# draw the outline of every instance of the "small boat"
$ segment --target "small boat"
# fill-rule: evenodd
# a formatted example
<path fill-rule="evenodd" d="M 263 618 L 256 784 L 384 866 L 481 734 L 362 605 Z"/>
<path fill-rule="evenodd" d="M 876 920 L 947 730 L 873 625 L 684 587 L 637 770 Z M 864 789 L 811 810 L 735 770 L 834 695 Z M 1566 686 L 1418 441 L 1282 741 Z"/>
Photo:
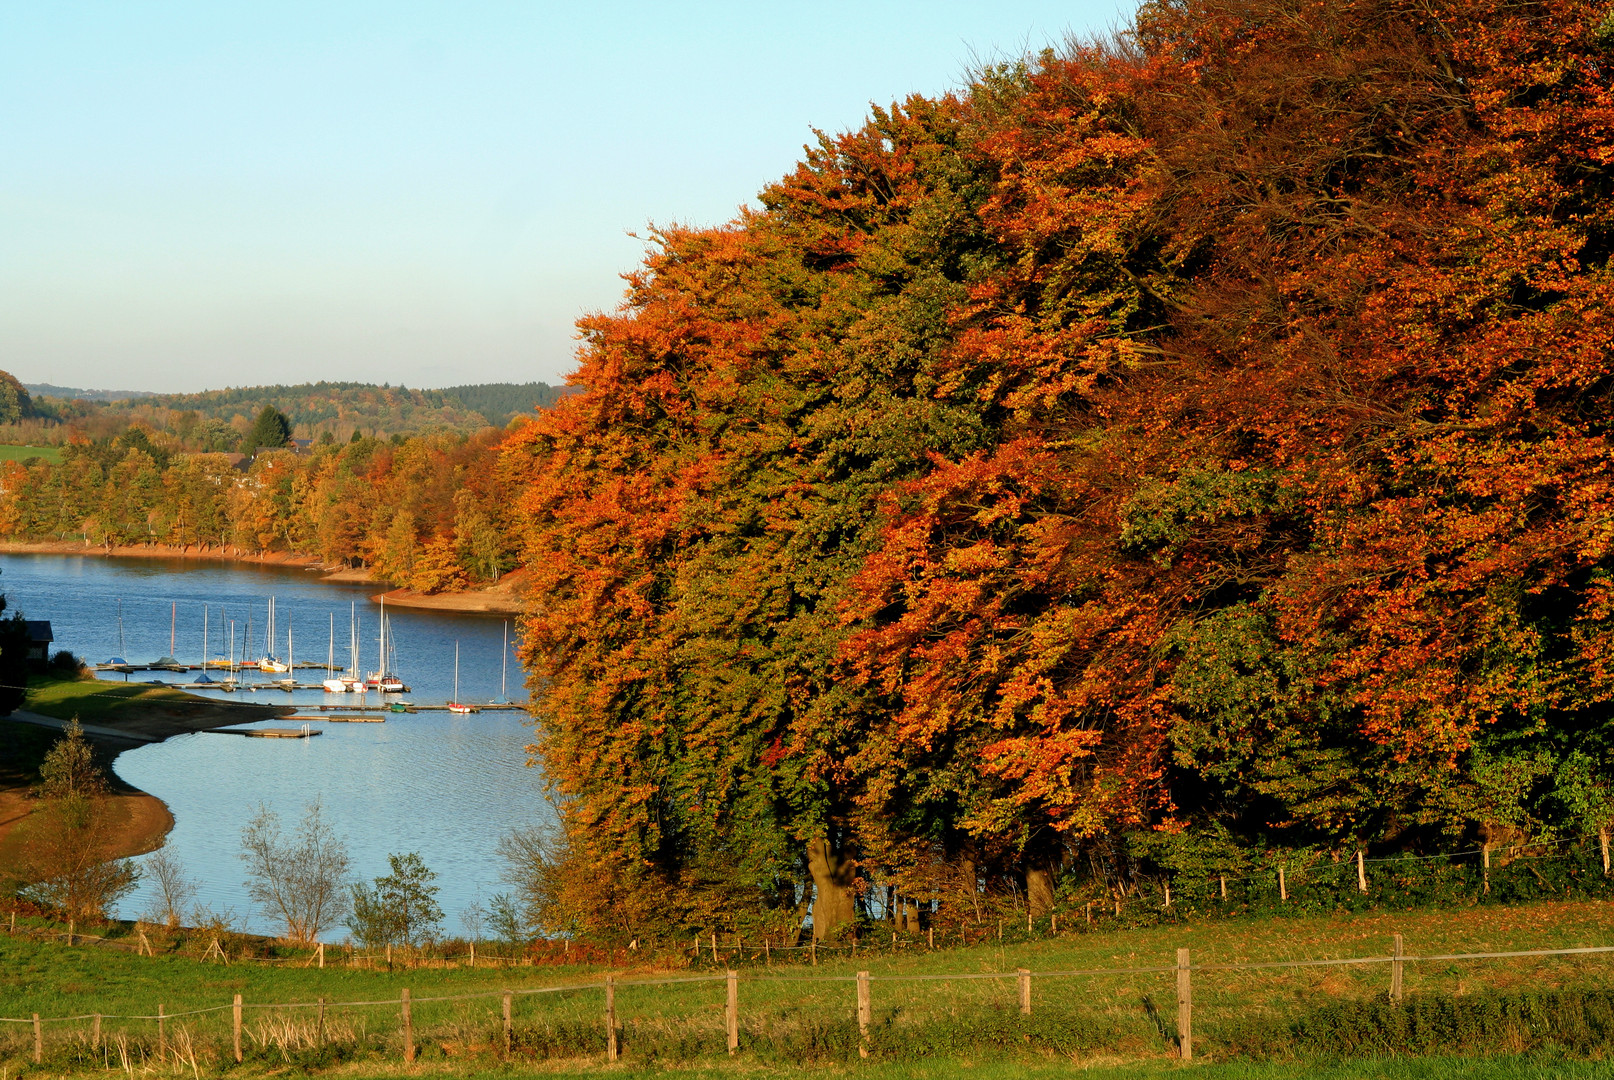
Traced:
<path fill-rule="evenodd" d="M 182 672 L 188 669 L 174 657 L 176 642 L 177 616 L 177 602 L 171 602 L 171 619 L 170 650 L 169 654 L 158 659 L 149 666 L 149 670 L 164 670 L 174 672 Z"/>
<path fill-rule="evenodd" d="M 216 685 L 216 681 L 204 672 L 193 680 L 193 684 L 203 685 L 206 684 L 212 684 Z"/>
<path fill-rule="evenodd" d="M 280 661 L 277 656 L 268 651 L 274 647 L 275 621 L 275 600 L 272 595 L 268 603 L 267 624 L 265 634 L 265 655 L 258 660 L 255 666 L 259 671 L 269 673 L 284 673 L 290 670 L 289 665 Z"/>
<path fill-rule="evenodd" d="M 474 706 L 459 702 L 459 642 L 456 641 L 455 677 L 454 682 L 454 694 L 447 707 L 451 713 L 462 714 L 474 713 L 478 711 Z"/>
<path fill-rule="evenodd" d="M 381 601 L 380 627 L 378 637 L 378 670 L 370 674 L 364 684 L 367 688 L 376 689 L 383 693 L 405 693 L 410 691 L 401 679 L 389 670 L 391 656 L 394 651 L 393 644 L 388 638 L 383 594 Z"/>

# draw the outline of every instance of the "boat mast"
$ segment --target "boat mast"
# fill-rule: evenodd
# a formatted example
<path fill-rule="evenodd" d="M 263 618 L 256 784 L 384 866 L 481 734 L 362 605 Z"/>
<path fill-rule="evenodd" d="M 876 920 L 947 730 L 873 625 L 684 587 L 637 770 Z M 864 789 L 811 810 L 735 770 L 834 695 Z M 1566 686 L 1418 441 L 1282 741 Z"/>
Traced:
<path fill-rule="evenodd" d="M 171 603 L 171 631 L 170 650 L 167 656 L 173 659 L 175 654 L 177 615 L 177 600 Z"/>
<path fill-rule="evenodd" d="M 210 606 L 204 603 L 204 646 L 201 661 L 201 667 L 205 674 L 208 664 L 208 652 L 210 644 L 209 623 Z"/>
<path fill-rule="evenodd" d="M 235 621 L 230 621 L 230 649 L 228 663 L 228 675 L 231 682 L 235 682 Z"/>
<path fill-rule="evenodd" d="M 453 703 L 457 704 L 459 700 L 459 694 L 458 690 L 459 684 L 459 659 L 460 643 L 456 639 L 456 654 L 455 667 L 454 688 Z"/>
<path fill-rule="evenodd" d="M 327 673 L 328 678 L 334 677 L 334 612 L 329 613 L 330 621 Z"/>
<path fill-rule="evenodd" d="M 385 642 L 386 624 L 384 606 L 384 593 L 380 599 L 380 611 L 378 641 L 378 667 L 377 676 L 378 684 L 386 672 Z"/>
<path fill-rule="evenodd" d="M 122 602 L 120 597 L 118 601 L 118 616 L 119 638 L 120 642 L 119 649 L 119 658 L 125 658 L 126 650 L 124 635 L 124 630 L 122 612 Z"/>

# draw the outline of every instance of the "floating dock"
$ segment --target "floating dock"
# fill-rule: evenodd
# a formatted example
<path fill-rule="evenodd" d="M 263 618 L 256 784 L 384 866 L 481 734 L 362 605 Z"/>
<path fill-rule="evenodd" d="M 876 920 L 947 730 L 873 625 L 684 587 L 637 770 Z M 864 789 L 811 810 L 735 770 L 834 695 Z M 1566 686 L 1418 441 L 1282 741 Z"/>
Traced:
<path fill-rule="evenodd" d="M 342 715 L 334 716 L 323 715 L 319 716 L 294 716 L 287 718 L 292 721 L 315 722 L 348 723 L 382 723 L 386 722 L 386 717 L 381 715 Z"/>
<path fill-rule="evenodd" d="M 233 734 L 251 738 L 303 739 L 318 736 L 322 732 L 306 727 L 298 728 L 233 729 L 229 728 L 213 729 L 216 733 Z"/>

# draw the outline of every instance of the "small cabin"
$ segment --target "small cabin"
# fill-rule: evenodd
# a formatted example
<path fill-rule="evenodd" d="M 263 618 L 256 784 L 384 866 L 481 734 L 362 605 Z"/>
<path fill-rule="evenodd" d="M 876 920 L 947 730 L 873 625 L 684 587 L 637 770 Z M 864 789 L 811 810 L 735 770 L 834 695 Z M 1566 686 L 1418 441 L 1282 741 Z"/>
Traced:
<path fill-rule="evenodd" d="M 42 666 L 49 660 L 50 647 L 53 641 L 52 623 L 48 620 L 26 620 L 28 643 L 27 658 L 31 664 Z"/>

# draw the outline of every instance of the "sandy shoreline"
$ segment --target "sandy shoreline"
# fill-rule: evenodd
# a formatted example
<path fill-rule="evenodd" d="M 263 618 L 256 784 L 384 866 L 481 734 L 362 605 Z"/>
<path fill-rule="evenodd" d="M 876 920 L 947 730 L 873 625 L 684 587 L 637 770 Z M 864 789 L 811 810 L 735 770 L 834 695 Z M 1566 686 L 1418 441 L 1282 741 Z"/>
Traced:
<path fill-rule="evenodd" d="M 319 571 L 321 581 L 348 583 L 369 583 L 379 581 L 370 570 L 325 564 L 317 557 L 278 552 L 252 554 L 232 548 L 178 547 L 169 545 L 91 546 L 75 541 L 0 542 L 0 554 L 65 554 L 113 558 L 182 559 L 281 566 Z M 522 586 L 525 574 L 519 569 L 503 576 L 495 585 L 453 593 L 424 594 L 399 588 L 370 596 L 371 603 L 378 603 L 384 595 L 387 604 L 407 608 L 475 614 L 519 615 L 523 609 Z"/>

